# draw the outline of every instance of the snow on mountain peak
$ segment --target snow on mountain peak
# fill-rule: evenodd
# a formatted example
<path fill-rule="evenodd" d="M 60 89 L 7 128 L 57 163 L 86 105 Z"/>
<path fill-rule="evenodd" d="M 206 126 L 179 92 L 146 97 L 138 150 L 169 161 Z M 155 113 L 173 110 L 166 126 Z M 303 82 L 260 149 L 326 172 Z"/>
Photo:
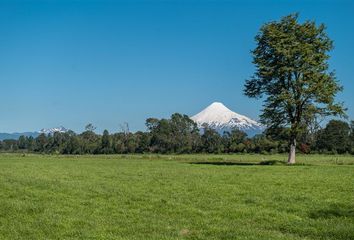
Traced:
<path fill-rule="evenodd" d="M 69 130 L 62 126 L 59 127 L 57 127 L 45 129 L 42 129 L 38 132 L 46 134 L 52 134 L 56 132 L 64 133 L 68 131 Z"/>
<path fill-rule="evenodd" d="M 223 104 L 219 102 L 214 102 L 206 108 L 199 113 L 191 117 L 192 120 L 196 122 L 200 129 L 205 124 L 221 133 L 225 131 L 230 131 L 235 128 L 237 128 L 244 131 L 250 135 L 254 135 L 254 133 L 262 132 L 263 128 L 261 124 L 245 116 L 232 111 Z"/>

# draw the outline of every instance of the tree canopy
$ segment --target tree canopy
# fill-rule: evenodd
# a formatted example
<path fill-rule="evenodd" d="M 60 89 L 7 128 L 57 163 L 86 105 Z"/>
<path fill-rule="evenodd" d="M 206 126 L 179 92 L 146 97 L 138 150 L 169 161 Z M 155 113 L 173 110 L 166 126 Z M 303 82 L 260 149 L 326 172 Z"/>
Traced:
<path fill-rule="evenodd" d="M 333 49 L 333 41 L 327 36 L 325 25 L 321 23 L 318 27 L 314 21 L 306 21 L 303 23 L 299 23 L 298 14 L 292 14 L 282 18 L 280 21 L 274 21 L 263 25 L 255 38 L 257 46 L 252 52 L 253 56 L 253 62 L 256 66 L 256 70 L 253 76 L 245 82 L 244 94 L 255 99 L 262 98 L 264 103 L 260 121 L 269 128 L 290 127 L 289 142 L 290 150 L 288 163 L 295 163 L 295 156 L 296 140 L 299 136 L 307 127 L 310 122 L 319 117 L 324 117 L 330 115 L 344 115 L 344 111 L 343 104 L 335 101 L 335 96 L 342 88 L 335 76 L 334 71 L 330 71 L 328 61 L 330 56 L 329 51 Z"/>

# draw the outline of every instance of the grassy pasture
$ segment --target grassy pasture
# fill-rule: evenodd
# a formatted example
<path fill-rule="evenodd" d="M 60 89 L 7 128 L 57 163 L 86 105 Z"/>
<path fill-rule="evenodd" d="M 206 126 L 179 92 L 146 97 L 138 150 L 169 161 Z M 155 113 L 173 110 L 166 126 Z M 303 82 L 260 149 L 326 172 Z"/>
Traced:
<path fill-rule="evenodd" d="M 286 159 L 286 155 L 170 155 L 61 156 L 0 154 L 0 239 L 206 239 L 354 239 L 354 156 L 311 155 L 298 157 L 299 165 L 287 166 L 280 162 Z"/>

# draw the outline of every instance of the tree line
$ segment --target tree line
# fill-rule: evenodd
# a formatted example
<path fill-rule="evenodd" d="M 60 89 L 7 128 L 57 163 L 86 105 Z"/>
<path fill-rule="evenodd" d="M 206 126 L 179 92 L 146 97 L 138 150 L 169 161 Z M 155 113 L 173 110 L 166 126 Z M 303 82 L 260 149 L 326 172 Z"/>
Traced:
<path fill-rule="evenodd" d="M 120 132 L 110 134 L 106 129 L 102 134 L 95 133 L 95 127 L 91 124 L 86 125 L 84 132 L 77 134 L 73 131 L 69 131 L 64 133 L 57 132 L 48 135 L 42 134 L 35 138 L 31 137 L 22 136 L 17 140 L 6 140 L 0 141 L 0 151 L 5 152 L 21 152 L 55 154 L 118 154 L 141 153 L 179 154 L 198 153 L 211 153 L 215 154 L 222 153 L 285 153 L 289 151 L 289 144 L 288 140 L 292 130 L 288 128 L 267 129 L 261 134 L 250 137 L 244 132 L 237 129 L 221 134 L 205 125 L 202 129 L 198 129 L 197 125 L 186 115 L 175 113 L 168 119 L 164 119 L 150 118 L 146 120 L 147 131 L 130 132 L 128 126 L 124 127 Z M 297 145 L 297 151 L 304 153 L 320 153 L 343 154 L 347 153 L 354 154 L 354 120 L 350 123 L 339 120 L 330 120 L 325 127 L 307 131 L 298 136 L 297 140 L 300 144 Z"/>

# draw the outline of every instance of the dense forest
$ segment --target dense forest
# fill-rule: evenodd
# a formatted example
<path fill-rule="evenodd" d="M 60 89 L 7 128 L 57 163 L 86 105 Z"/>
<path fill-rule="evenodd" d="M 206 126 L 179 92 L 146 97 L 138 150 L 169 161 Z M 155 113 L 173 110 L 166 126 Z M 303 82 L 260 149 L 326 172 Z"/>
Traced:
<path fill-rule="evenodd" d="M 187 153 L 287 153 L 289 148 L 287 138 L 288 140 L 289 129 L 285 128 L 277 129 L 267 129 L 261 134 L 250 137 L 245 133 L 237 129 L 227 132 L 221 135 L 214 130 L 206 126 L 200 131 L 196 124 L 186 115 L 175 113 L 168 119 L 162 119 L 150 118 L 146 120 L 147 131 L 130 132 L 127 125 L 119 132 L 110 134 L 106 129 L 102 134 L 95 134 L 95 127 L 91 124 L 86 125 L 84 132 L 77 134 L 72 131 L 61 133 L 58 132 L 51 135 L 40 134 L 37 138 L 21 136 L 18 140 L 6 140 L 0 141 L 0 151 L 5 152 L 22 152 L 37 153 L 60 154 L 115 154 L 138 153 L 174 153 L 178 154 Z M 316 127 L 307 127 L 299 137 L 298 151 L 304 153 L 334 153 L 342 154 L 347 153 L 354 154 L 354 120 L 349 123 L 338 120 L 330 120 L 324 128 Z"/>

